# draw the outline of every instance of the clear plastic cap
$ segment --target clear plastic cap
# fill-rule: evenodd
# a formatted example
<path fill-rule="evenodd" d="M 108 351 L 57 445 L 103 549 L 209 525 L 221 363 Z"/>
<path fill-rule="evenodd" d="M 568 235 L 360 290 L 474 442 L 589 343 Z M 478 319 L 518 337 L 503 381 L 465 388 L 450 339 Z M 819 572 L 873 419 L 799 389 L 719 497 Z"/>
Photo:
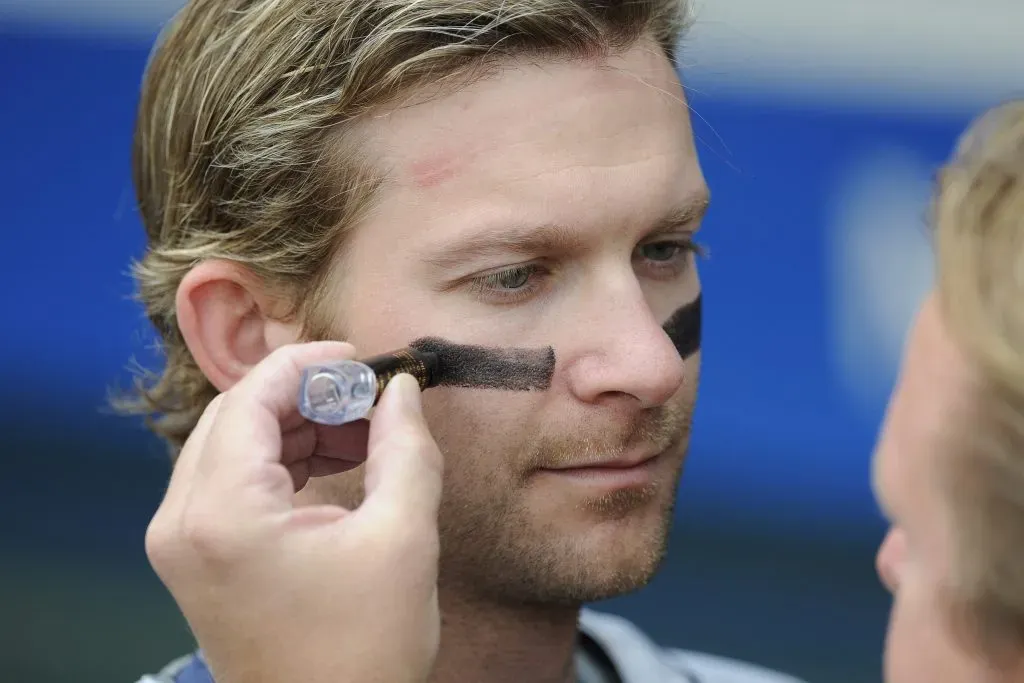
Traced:
<path fill-rule="evenodd" d="M 304 370 L 301 382 L 298 407 L 301 414 L 310 421 L 326 425 L 340 425 L 366 417 L 376 400 L 376 376 L 372 368 L 358 361 L 347 360 L 325 365 L 312 366 Z"/>

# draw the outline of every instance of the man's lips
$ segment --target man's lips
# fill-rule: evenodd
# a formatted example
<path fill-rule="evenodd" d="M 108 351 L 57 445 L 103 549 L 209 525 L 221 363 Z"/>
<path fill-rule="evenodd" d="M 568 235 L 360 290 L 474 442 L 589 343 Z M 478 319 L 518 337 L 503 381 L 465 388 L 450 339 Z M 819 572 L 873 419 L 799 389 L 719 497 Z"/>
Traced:
<path fill-rule="evenodd" d="M 622 470 L 634 468 L 647 464 L 660 455 L 664 451 L 654 452 L 648 449 L 614 458 L 577 460 L 545 467 L 541 469 L 557 472 L 562 471 L 585 470 Z"/>

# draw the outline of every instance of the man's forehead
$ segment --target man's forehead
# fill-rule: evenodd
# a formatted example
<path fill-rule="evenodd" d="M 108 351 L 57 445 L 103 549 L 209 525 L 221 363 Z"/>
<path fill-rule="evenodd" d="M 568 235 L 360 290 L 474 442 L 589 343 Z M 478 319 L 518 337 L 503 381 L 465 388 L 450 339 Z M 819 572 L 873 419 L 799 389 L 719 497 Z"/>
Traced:
<path fill-rule="evenodd" d="M 398 184 L 420 189 L 434 188 L 473 169 L 481 158 L 504 155 L 532 139 L 550 144 L 551 139 L 560 135 L 566 145 L 588 140 L 606 143 L 615 130 L 627 130 L 637 126 L 640 117 L 649 118 L 652 99 L 659 99 L 665 115 L 688 121 L 685 99 L 677 75 L 664 55 L 644 42 L 624 53 L 601 60 L 534 59 L 511 62 L 484 78 L 443 83 L 408 97 L 403 103 L 364 121 L 373 152 L 385 158 L 390 173 Z M 645 96 L 643 103 L 635 101 L 638 95 Z"/>
<path fill-rule="evenodd" d="M 450 148 L 442 148 L 424 152 L 421 156 L 408 162 L 405 174 L 412 185 L 417 188 L 428 189 L 441 184 L 457 175 L 468 161 L 464 152 Z"/>

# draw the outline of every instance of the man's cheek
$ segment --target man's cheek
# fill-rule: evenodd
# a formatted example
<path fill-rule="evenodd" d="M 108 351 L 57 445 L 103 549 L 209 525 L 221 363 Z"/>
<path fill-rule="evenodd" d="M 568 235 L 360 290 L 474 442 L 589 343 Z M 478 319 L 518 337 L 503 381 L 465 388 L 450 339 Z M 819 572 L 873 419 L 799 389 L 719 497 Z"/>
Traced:
<path fill-rule="evenodd" d="M 439 388 L 426 391 L 423 398 L 424 412 L 431 432 L 446 457 L 446 466 L 466 458 L 487 459 L 487 454 L 500 453 L 510 454 L 517 451 L 531 432 L 537 432 L 539 428 L 529 420 L 529 412 L 523 410 L 522 397 L 512 398 L 503 392 Z"/>
<path fill-rule="evenodd" d="M 462 450 L 472 447 L 474 442 L 482 444 L 487 442 L 490 430 L 486 422 L 482 421 L 470 397 L 474 392 L 458 389 L 437 388 L 427 390 L 423 395 L 423 409 L 431 433 L 444 453 L 447 462 L 460 456 Z"/>

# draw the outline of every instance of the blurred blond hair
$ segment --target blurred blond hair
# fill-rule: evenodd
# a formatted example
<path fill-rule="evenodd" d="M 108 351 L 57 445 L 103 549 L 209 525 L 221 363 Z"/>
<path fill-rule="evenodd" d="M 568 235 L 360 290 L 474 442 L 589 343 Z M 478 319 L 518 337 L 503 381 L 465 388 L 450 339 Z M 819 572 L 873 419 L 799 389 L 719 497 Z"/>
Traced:
<path fill-rule="evenodd" d="M 944 479 L 953 509 L 958 556 L 951 593 L 959 631 L 994 659 L 1024 653 L 1024 100 L 1015 100 L 991 109 L 973 123 L 963 135 L 951 160 L 940 172 L 933 217 L 934 238 L 937 254 L 937 286 L 945 322 L 976 371 L 979 382 L 972 394 L 971 410 L 958 425 L 961 440 Z"/>

